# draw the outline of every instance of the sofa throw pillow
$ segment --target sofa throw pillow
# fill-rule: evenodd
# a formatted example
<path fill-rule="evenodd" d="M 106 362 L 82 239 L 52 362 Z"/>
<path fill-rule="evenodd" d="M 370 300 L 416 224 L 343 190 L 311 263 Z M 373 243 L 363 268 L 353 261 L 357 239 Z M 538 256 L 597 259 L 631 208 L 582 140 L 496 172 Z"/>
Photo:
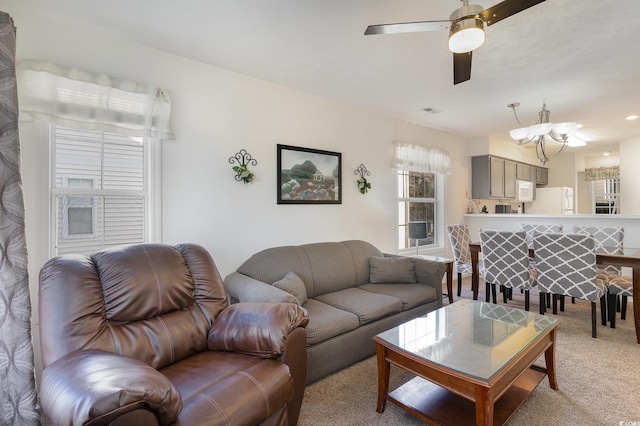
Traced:
<path fill-rule="evenodd" d="M 416 278 L 413 261 L 407 257 L 369 257 L 370 271 L 370 283 L 374 283 L 378 284 L 385 283 L 416 283 Z"/>
<path fill-rule="evenodd" d="M 292 272 L 287 273 L 285 277 L 280 280 L 273 283 L 272 285 L 293 295 L 298 300 L 300 305 L 303 305 L 307 300 L 307 296 L 306 289 L 304 283 L 300 277 L 296 273 Z"/>

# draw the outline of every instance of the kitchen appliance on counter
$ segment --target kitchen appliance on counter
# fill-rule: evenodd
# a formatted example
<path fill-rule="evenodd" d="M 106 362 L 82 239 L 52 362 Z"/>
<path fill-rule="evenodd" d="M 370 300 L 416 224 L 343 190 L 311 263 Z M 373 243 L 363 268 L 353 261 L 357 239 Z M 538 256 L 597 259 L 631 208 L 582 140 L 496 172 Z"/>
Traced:
<path fill-rule="evenodd" d="M 529 202 L 533 201 L 534 187 L 534 183 L 529 181 L 517 180 L 516 183 L 517 197 L 517 201 L 522 202 Z"/>
<path fill-rule="evenodd" d="M 512 210 L 511 205 L 503 204 L 496 204 L 495 207 L 495 213 L 498 214 L 508 214 L 512 213 Z"/>
<path fill-rule="evenodd" d="M 545 187 L 545 188 L 536 188 L 536 199 L 527 205 L 527 213 L 532 214 L 573 214 L 574 210 L 573 187 Z"/>

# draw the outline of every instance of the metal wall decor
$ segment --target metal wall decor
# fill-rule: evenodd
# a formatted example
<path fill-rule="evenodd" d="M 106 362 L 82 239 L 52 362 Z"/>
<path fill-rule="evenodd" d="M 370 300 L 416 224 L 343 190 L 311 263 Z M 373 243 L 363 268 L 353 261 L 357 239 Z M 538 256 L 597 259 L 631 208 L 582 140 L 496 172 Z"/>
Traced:
<path fill-rule="evenodd" d="M 362 194 L 366 194 L 369 189 L 371 189 L 371 183 L 367 181 L 365 176 L 369 176 L 371 174 L 364 165 L 365 164 L 360 164 L 356 170 L 354 170 L 354 174 L 360 176 L 360 179 L 357 180 L 359 190 Z"/>
<path fill-rule="evenodd" d="M 257 166 L 257 160 L 252 157 L 245 149 L 241 149 L 235 156 L 229 158 L 229 163 L 234 164 L 235 161 L 239 164 L 234 166 L 233 165 L 232 170 L 237 173 L 234 177 L 236 181 L 244 181 L 244 183 L 249 183 L 254 179 L 255 175 L 248 169 L 248 165 Z"/>

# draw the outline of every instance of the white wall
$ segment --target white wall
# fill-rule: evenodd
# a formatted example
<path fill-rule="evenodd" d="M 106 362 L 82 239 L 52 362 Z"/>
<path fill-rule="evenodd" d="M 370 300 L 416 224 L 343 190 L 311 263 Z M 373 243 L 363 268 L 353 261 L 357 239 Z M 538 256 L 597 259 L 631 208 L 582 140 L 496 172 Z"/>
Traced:
<path fill-rule="evenodd" d="M 0 0 L 0 7 L 13 16 L 17 29 L 17 59 L 48 59 L 60 64 L 160 86 L 172 95 L 172 121 L 177 140 L 164 142 L 162 148 L 162 240 L 169 243 L 192 242 L 201 244 L 211 252 L 223 277 L 233 271 L 254 252 L 271 246 L 351 239 L 367 239 L 384 251 L 396 252 L 397 230 L 396 176 L 390 165 L 393 138 L 445 149 L 450 152 L 454 171 L 448 178 L 445 199 L 445 223 L 460 222 L 466 206 L 470 163 L 463 140 L 448 134 L 263 81 L 107 36 L 92 28 L 19 5 L 5 4 Z M 276 205 L 276 147 L 278 143 L 342 152 L 343 200 L 341 205 Z M 39 366 L 37 302 L 37 274 L 46 258 L 47 224 L 41 220 L 47 209 L 47 195 L 41 184 L 47 180 L 47 149 L 38 144 L 32 127 L 22 125 L 21 139 L 27 223 L 26 227 L 34 318 L 36 362 Z M 229 158 L 244 147 L 259 163 L 251 168 L 257 177 L 250 185 L 235 181 Z M 354 171 L 362 162 L 371 173 L 372 189 L 364 196 L 358 191 Z"/>
<path fill-rule="evenodd" d="M 619 146 L 620 150 L 620 194 L 621 213 L 626 214 L 640 214 L 640 196 L 638 196 L 638 189 L 637 185 L 640 180 L 640 169 L 638 166 L 638 159 L 640 159 L 640 137 L 635 138 L 620 142 Z"/>
<path fill-rule="evenodd" d="M 223 275 L 230 273 L 245 259 L 258 250 L 274 245 L 357 238 L 367 239 L 385 251 L 396 251 L 396 192 L 394 171 L 389 166 L 393 139 L 401 139 L 447 149 L 452 153 L 454 164 L 464 166 L 462 173 L 455 173 L 449 186 L 462 199 L 466 187 L 468 161 L 456 158 L 463 155 L 463 140 L 448 134 L 379 115 L 354 107 L 113 38 L 78 23 L 13 5 L 4 7 L 13 17 L 18 29 L 17 60 L 28 58 L 47 59 L 66 65 L 160 86 L 170 92 L 173 102 L 172 121 L 177 140 L 163 142 L 163 228 L 163 240 L 170 243 L 189 241 L 200 243 L 211 251 Z M 343 165 L 343 203 L 339 205 L 276 205 L 276 147 L 278 143 L 341 152 Z M 259 163 L 251 169 L 257 175 L 253 183 L 236 182 L 228 159 L 244 147 Z M 371 173 L 372 188 L 365 196 L 358 192 L 354 171 L 362 162 Z M 27 156 L 24 160 L 27 174 L 34 159 Z M 24 134 L 21 143 L 30 144 L 29 136 Z M 463 210 L 456 212 L 456 202 L 451 207 L 460 218 Z"/>

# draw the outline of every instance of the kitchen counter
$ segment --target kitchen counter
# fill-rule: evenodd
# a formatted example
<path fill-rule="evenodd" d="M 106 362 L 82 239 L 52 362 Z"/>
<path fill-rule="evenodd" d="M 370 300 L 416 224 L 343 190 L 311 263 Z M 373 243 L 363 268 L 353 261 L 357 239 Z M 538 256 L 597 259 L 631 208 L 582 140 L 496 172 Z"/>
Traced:
<path fill-rule="evenodd" d="M 565 233 L 571 233 L 574 225 L 591 226 L 622 226 L 625 231 L 625 238 L 624 243 L 626 247 L 636 247 L 640 248 L 640 215 L 607 215 L 585 214 L 557 215 L 541 214 L 523 214 L 465 214 L 464 221 L 469 227 L 472 241 L 479 241 L 478 230 L 483 229 L 520 230 L 521 225 L 525 223 L 534 224 L 558 224 L 562 225 Z"/>

